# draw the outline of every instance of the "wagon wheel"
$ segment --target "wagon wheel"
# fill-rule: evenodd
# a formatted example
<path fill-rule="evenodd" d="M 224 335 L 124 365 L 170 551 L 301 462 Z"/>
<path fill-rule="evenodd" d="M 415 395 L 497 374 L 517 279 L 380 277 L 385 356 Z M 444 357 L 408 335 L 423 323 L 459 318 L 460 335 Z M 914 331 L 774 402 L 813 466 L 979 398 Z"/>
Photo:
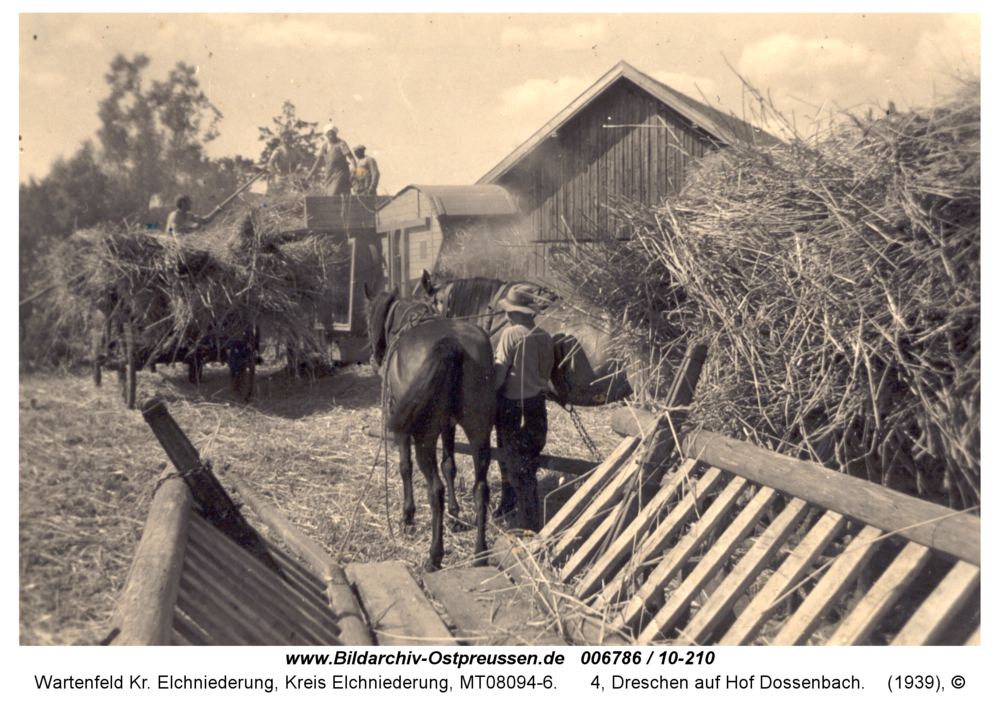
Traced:
<path fill-rule="evenodd" d="M 247 364 L 243 366 L 240 370 L 233 372 L 233 391 L 236 396 L 245 403 L 249 403 L 253 397 L 255 381 L 255 363 L 252 358 Z"/>
<path fill-rule="evenodd" d="M 133 322 L 128 321 L 123 328 L 125 347 L 123 369 L 120 375 L 123 388 L 123 398 L 128 409 L 134 409 L 136 400 L 136 375 L 137 369 L 135 333 Z"/>

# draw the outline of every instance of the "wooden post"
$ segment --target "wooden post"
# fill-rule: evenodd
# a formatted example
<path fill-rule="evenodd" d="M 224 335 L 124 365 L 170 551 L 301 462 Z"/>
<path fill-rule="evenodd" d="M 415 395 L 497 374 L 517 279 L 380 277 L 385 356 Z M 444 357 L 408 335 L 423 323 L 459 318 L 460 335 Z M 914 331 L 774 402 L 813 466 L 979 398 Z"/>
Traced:
<path fill-rule="evenodd" d="M 191 510 L 191 494 L 180 478 L 167 478 L 159 487 L 153 501 L 127 582 L 125 591 L 116 609 L 109 645 L 170 645 L 174 611 L 186 549 L 186 539 Z"/>
<path fill-rule="evenodd" d="M 640 471 L 642 483 L 655 483 L 662 475 L 668 458 L 674 451 L 681 426 L 686 418 L 686 411 L 677 409 L 689 406 L 693 399 L 694 391 L 704 363 L 708 348 L 706 344 L 696 344 L 689 348 L 674 378 L 667 399 L 668 412 L 662 415 L 647 444 Z"/>
<path fill-rule="evenodd" d="M 626 407 L 615 410 L 611 416 L 610 425 L 613 431 L 623 437 L 646 437 L 654 431 L 658 416 L 642 409 Z"/>
<path fill-rule="evenodd" d="M 253 528 L 248 524 L 212 472 L 210 463 L 201 461 L 197 451 L 169 413 L 164 403 L 156 399 L 149 399 L 142 406 L 142 415 L 186 483 L 199 507 L 202 516 L 280 576 L 284 577 L 280 567 L 268 551 L 266 546 Z"/>

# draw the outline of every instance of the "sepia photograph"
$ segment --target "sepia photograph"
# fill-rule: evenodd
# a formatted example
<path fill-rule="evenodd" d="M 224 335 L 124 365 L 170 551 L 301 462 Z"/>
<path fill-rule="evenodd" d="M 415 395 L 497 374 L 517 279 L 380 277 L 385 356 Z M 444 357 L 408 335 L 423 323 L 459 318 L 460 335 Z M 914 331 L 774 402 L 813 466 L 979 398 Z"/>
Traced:
<path fill-rule="evenodd" d="M 18 642 L 20 646 L 281 646 L 280 683 L 288 647 L 358 647 L 336 653 L 349 665 L 375 655 L 446 657 L 488 648 L 583 662 L 710 660 L 726 646 L 902 646 L 981 646 L 981 30 L 979 14 L 485 13 L 481 14 L 19 14 Z M 443 669 L 381 669 L 376 678 L 345 667 L 312 688 L 450 690 Z M 270 691 L 266 670 L 247 669 L 219 679 L 206 667 L 129 689 Z M 858 689 L 803 661 L 794 680 L 773 672 L 738 688 Z M 36 669 L 33 690 L 129 688 L 130 676 L 70 678 Z M 563 690 L 694 687 L 634 673 L 593 676 Z M 889 673 L 863 688 L 885 690 Z"/>

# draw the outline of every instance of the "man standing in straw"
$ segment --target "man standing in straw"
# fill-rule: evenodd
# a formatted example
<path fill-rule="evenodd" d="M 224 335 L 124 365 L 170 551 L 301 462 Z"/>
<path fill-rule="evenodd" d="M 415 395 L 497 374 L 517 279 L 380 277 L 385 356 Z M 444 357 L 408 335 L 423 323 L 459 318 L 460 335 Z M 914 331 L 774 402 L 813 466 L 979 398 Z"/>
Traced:
<path fill-rule="evenodd" d="M 331 124 L 324 128 L 325 140 L 313 165 L 306 177 L 306 181 L 310 180 L 322 161 L 324 168 L 324 194 L 328 196 L 347 195 L 351 194 L 351 175 L 357 166 L 357 160 L 347 143 L 338 137 L 338 128 Z"/>
<path fill-rule="evenodd" d="M 496 350 L 494 367 L 496 389 L 498 393 L 496 425 L 501 470 L 502 492 L 497 516 L 516 509 L 514 526 L 536 532 L 540 529 L 536 479 L 540 455 L 546 441 L 547 431 L 547 417 L 545 393 L 549 390 L 549 380 L 554 363 L 553 342 L 549 334 L 535 325 L 535 317 L 538 311 L 531 291 L 514 285 L 498 305 L 506 312 L 511 325 L 503 330 Z"/>

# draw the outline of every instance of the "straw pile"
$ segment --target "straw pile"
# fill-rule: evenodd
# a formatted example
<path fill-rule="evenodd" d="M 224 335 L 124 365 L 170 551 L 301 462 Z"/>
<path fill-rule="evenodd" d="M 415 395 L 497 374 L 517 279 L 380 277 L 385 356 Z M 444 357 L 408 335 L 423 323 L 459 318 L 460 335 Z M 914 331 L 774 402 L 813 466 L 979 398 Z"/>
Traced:
<path fill-rule="evenodd" d="M 196 347 L 240 338 L 249 327 L 260 324 L 268 336 L 280 340 L 301 358 L 323 351 L 313 326 L 317 313 L 343 307 L 348 299 L 349 267 L 347 248 L 339 239 L 293 232 L 302 228 L 302 198 L 293 194 L 257 207 L 244 203 L 233 208 L 205 231 L 177 236 L 145 227 L 95 228 L 76 232 L 52 252 L 48 259 L 47 275 L 55 293 L 51 304 L 61 322 L 86 321 L 95 309 L 118 320 L 130 316 L 138 325 L 144 361 L 169 360 Z"/>
<path fill-rule="evenodd" d="M 564 266 L 594 304 L 622 312 L 626 330 L 646 329 L 656 346 L 707 340 L 712 348 L 698 390 L 693 419 L 706 427 L 960 509 L 978 505 L 980 497 L 980 103 L 978 84 L 931 111 L 889 114 L 879 120 L 857 121 L 818 140 L 797 139 L 773 148 L 737 146 L 712 156 L 692 177 L 680 197 L 653 209 L 621 203 L 612 206 L 634 235 L 628 244 L 597 243 Z"/>

